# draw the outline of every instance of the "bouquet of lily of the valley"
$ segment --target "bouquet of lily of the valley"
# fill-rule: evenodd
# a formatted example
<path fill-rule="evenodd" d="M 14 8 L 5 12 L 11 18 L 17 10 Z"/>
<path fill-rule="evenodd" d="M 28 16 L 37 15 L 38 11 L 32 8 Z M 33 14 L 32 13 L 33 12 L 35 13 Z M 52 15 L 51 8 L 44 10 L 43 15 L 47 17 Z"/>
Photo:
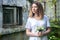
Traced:
<path fill-rule="evenodd" d="M 42 26 L 37 26 L 36 31 L 39 31 L 40 32 L 44 30 L 44 27 Z"/>

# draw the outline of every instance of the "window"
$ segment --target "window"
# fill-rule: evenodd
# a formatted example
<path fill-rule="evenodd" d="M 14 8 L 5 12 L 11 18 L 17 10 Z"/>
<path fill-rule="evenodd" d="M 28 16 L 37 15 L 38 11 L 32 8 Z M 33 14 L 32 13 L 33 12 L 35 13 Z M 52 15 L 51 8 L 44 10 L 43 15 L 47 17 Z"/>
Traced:
<path fill-rule="evenodd" d="M 13 9 L 4 9 L 3 12 L 3 24 L 13 24 L 14 22 L 14 18 L 13 20 L 14 17 L 14 13 L 13 15 L 14 11 Z"/>
<path fill-rule="evenodd" d="M 16 25 L 14 26 L 18 25 L 21 25 L 22 27 L 22 7 L 10 6 L 3 6 L 3 27 L 7 26 L 11 26 L 9 27 Z"/>
<path fill-rule="evenodd" d="M 16 21 L 18 25 L 22 25 L 22 19 L 21 21 L 22 17 L 22 7 L 17 7 L 17 10 L 16 19 L 17 17 Z"/>

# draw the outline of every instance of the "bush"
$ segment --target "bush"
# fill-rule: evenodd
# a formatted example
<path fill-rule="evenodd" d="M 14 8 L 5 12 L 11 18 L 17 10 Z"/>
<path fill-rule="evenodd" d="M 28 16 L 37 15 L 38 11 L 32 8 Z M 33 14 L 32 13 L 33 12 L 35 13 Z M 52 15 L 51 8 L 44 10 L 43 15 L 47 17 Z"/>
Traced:
<path fill-rule="evenodd" d="M 52 27 L 51 26 L 51 31 L 48 36 L 49 40 L 60 40 L 59 36 L 60 38 L 60 30 L 59 32 L 60 28 Z"/>

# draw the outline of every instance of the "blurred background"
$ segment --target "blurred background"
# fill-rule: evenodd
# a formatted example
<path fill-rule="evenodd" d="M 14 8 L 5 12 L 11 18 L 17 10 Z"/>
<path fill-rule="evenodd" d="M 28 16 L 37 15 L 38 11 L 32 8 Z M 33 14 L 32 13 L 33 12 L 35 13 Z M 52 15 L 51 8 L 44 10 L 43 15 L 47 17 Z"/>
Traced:
<path fill-rule="evenodd" d="M 41 4 L 43 5 L 44 10 L 44 14 L 48 16 L 50 21 L 51 29 L 51 31 L 48 36 L 49 40 L 60 40 L 60 0 L 0 0 L 0 40 L 28 40 L 29 37 L 26 36 L 25 31 L 25 27 L 28 16 L 31 3 L 34 1 L 38 1 L 42 3 Z"/>

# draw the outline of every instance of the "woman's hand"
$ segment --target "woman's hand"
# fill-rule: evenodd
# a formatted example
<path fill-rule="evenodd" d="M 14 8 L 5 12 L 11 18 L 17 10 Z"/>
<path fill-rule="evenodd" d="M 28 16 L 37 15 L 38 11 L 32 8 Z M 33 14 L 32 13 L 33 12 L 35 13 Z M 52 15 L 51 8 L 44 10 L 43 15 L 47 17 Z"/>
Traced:
<path fill-rule="evenodd" d="M 41 37 L 42 36 L 42 32 L 38 32 L 37 35 L 37 36 Z"/>
<path fill-rule="evenodd" d="M 31 29 L 26 29 L 26 34 L 27 36 L 38 37 L 42 36 L 42 32 L 33 33 L 29 30 Z"/>

